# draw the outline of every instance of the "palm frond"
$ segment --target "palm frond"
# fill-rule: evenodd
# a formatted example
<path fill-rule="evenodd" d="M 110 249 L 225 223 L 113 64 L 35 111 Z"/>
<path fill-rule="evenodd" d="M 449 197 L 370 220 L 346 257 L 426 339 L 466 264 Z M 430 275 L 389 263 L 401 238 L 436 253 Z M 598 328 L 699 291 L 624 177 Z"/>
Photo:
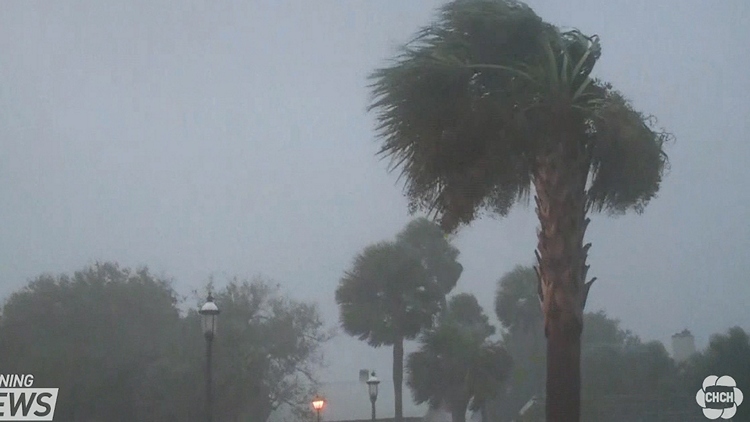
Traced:
<path fill-rule="evenodd" d="M 470 399 L 477 404 L 483 403 L 496 392 L 509 373 L 511 363 L 509 355 L 499 344 L 488 342 L 487 338 L 494 331 L 473 295 L 461 294 L 451 299 L 448 312 L 443 315 L 438 326 L 426 332 L 420 339 L 421 345 L 418 351 L 408 356 L 407 369 L 408 375 L 407 384 L 412 390 L 413 396 L 418 403 L 428 402 L 432 405 L 445 404 L 450 408 L 461 406 L 455 410 L 462 411 L 466 404 L 465 400 Z"/>
<path fill-rule="evenodd" d="M 648 156 L 644 163 L 653 183 L 626 186 L 615 183 L 616 174 L 624 169 L 613 155 L 602 155 L 604 151 L 625 146 L 613 141 L 616 127 L 629 126 L 629 134 L 663 143 L 670 135 L 638 128 L 638 120 L 646 117 L 636 114 L 619 114 L 622 122 L 606 121 L 603 116 L 618 118 L 613 96 L 590 76 L 602 53 L 598 36 L 587 36 L 576 30 L 563 32 L 541 20 L 528 6 L 510 0 L 455 0 L 442 7 L 435 23 L 421 29 L 391 65 L 372 72 L 370 85 L 372 100 L 368 110 L 376 112 L 376 133 L 382 143 L 378 156 L 390 159 L 389 172 L 398 171 L 398 181 L 403 182 L 410 212 L 425 211 L 439 221 L 444 230 L 452 232 L 486 212 L 503 216 L 519 201 L 528 199 L 534 162 L 540 151 L 558 140 L 554 131 L 555 113 L 562 107 L 572 111 L 565 118 L 577 119 L 573 127 L 581 128 L 581 142 L 589 153 L 597 152 L 590 167 L 593 175 L 590 209 L 623 209 L 612 204 L 634 203 L 633 208 L 640 209 L 655 193 L 666 158 L 648 151 L 647 143 L 637 143 Z M 585 132 L 590 125 L 596 127 L 594 136 Z M 605 193 L 608 185 L 616 191 Z"/>
<path fill-rule="evenodd" d="M 335 293 L 335 298 L 340 310 L 340 318 L 342 326 L 347 333 L 376 347 L 391 344 L 398 338 L 413 338 L 426 326 L 431 325 L 433 316 L 438 310 L 440 301 L 440 294 L 436 289 L 422 288 L 430 285 L 430 275 L 424 267 L 419 256 L 415 255 L 411 249 L 394 242 L 382 242 L 368 247 L 355 258 L 351 269 L 344 274 Z"/>
<path fill-rule="evenodd" d="M 531 10 L 515 2 L 493 1 L 456 1 L 442 7 L 438 22 L 422 29 L 408 46 L 403 49 L 394 65 L 375 71 L 371 76 L 373 101 L 368 109 L 377 113 L 377 134 L 383 142 L 379 155 L 391 158 L 390 171 L 400 170 L 399 180 L 404 180 L 411 210 L 423 209 L 435 214 L 449 231 L 470 220 L 489 202 L 503 212 L 507 212 L 509 199 L 528 191 L 527 178 L 507 174 L 520 170 L 527 170 L 522 163 L 523 140 L 515 118 L 521 99 L 512 99 L 516 93 L 510 87 L 533 83 L 533 78 L 520 63 L 527 64 L 537 43 L 526 35 L 542 32 L 543 23 Z M 485 200 L 492 197 L 502 200 Z"/>
<path fill-rule="evenodd" d="M 669 166 L 669 159 L 663 148 L 674 138 L 671 134 L 656 128 L 654 119 L 633 109 L 632 105 L 618 92 L 602 86 L 606 91 L 606 96 L 593 118 L 594 132 L 590 135 L 593 139 L 591 184 L 588 190 L 588 199 L 591 209 L 595 211 L 607 211 L 612 214 L 619 214 L 631 209 L 640 213 L 659 190 L 662 179 Z"/>

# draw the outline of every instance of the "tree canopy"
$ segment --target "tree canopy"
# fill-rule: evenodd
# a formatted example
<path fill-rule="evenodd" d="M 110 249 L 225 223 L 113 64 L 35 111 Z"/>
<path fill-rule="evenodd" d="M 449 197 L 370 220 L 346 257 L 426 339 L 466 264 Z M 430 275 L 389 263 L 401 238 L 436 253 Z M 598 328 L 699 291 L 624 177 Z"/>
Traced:
<path fill-rule="evenodd" d="M 687 412 L 679 412 L 686 402 L 685 395 L 679 387 L 683 383 L 678 376 L 677 369 L 664 346 L 659 342 L 644 342 L 630 331 L 622 328 L 618 320 L 610 317 L 603 311 L 585 313 L 582 337 L 582 421 L 631 421 L 641 417 L 668 416 L 669 412 L 676 413 L 675 420 L 683 420 Z M 502 342 L 511 355 L 514 363 L 508 382 L 509 388 L 497 395 L 494 401 L 492 416 L 501 421 L 514 420 L 520 408 L 535 396 L 542 400 L 545 395 L 546 352 L 543 340 L 541 308 L 535 291 L 537 284 L 534 268 L 526 266 L 518 266 L 498 279 L 495 306 L 498 317 L 506 329 Z"/>
<path fill-rule="evenodd" d="M 378 244 L 369 246 L 357 256 L 351 270 L 346 272 L 336 292 L 336 299 L 340 309 L 342 326 L 347 333 L 367 342 L 372 346 L 391 345 L 399 338 L 415 338 L 423 328 L 431 324 L 433 316 L 438 312 L 441 292 L 430 280 L 429 274 L 413 251 L 402 245 L 390 242 L 383 242 Z"/>
<path fill-rule="evenodd" d="M 510 369 L 511 363 L 510 356 L 500 344 L 487 340 L 495 331 L 474 296 L 469 294 L 459 294 L 450 299 L 447 310 L 440 318 L 436 327 L 425 332 L 420 340 L 421 346 L 419 350 L 409 355 L 407 364 L 408 372 L 408 384 L 417 403 L 428 402 L 433 409 L 445 406 L 452 412 L 454 421 L 463 421 L 468 407 L 478 411 L 484 408 L 488 400 L 498 392 Z"/>
<path fill-rule="evenodd" d="M 193 309 L 183 312 L 184 300 L 175 292 L 170 281 L 155 276 L 146 269 L 132 270 L 113 263 L 100 263 L 68 275 L 41 275 L 9 297 L 3 306 L 0 321 L 0 373 L 29 373 L 35 376 L 35 386 L 60 388 L 55 421 L 89 420 L 161 422 L 168 421 L 204 421 L 205 344 L 197 312 Z M 309 415 L 307 400 L 316 384 L 315 371 L 321 363 L 321 346 L 331 335 L 323 326 L 315 304 L 291 300 L 267 280 L 259 278 L 252 280 L 234 279 L 214 294 L 222 312 L 214 347 L 215 361 L 216 416 L 222 421 L 250 415 L 256 420 L 263 422 L 274 409 L 285 407 L 300 414 Z"/>
<path fill-rule="evenodd" d="M 542 313 L 537 291 L 538 276 L 532 267 L 516 266 L 513 270 L 503 276 L 498 282 L 495 300 L 495 312 L 503 327 L 511 331 L 541 330 Z"/>
<path fill-rule="evenodd" d="M 445 296 L 455 287 L 463 268 L 457 260 L 459 252 L 446 238 L 438 226 L 422 217 L 412 221 L 399 233 L 394 241 L 382 242 L 366 247 L 363 252 L 356 256 L 351 269 L 345 272 L 335 293 L 336 302 L 339 306 L 341 324 L 346 332 L 375 347 L 393 345 L 393 372 L 396 421 L 402 420 L 403 340 L 413 339 L 426 329 L 432 326 L 435 318 L 445 307 Z"/>
<path fill-rule="evenodd" d="M 420 218 L 412 221 L 397 235 L 395 241 L 386 241 L 368 246 L 356 256 L 350 270 L 346 271 L 340 282 L 335 294 L 340 311 L 340 320 L 346 332 L 374 346 L 390 345 L 398 338 L 414 339 L 425 327 L 431 326 L 434 317 L 439 311 L 446 295 L 455 287 L 463 268 L 457 260 L 459 252 L 446 238 L 438 226 L 426 219 Z"/>
<path fill-rule="evenodd" d="M 722 376 L 726 375 L 731 376 L 742 390 L 745 396 L 745 402 L 737 407 L 736 413 L 732 420 L 750 420 L 750 407 L 747 402 L 748 393 L 744 386 L 750 386 L 750 337 L 742 327 L 735 326 L 722 333 L 718 333 L 711 336 L 709 343 L 705 350 L 701 351 L 680 368 L 682 372 L 680 387 L 684 395 L 694 396 L 701 387 L 705 378 L 709 375 Z"/>
<path fill-rule="evenodd" d="M 404 177 L 411 210 L 423 209 L 438 215 L 447 230 L 473 221 L 483 210 L 505 216 L 516 201 L 527 197 L 537 166 L 535 159 L 558 140 L 550 131 L 558 127 L 555 109 L 565 103 L 570 107 L 590 155 L 586 171 L 591 177 L 587 199 L 591 209 L 621 212 L 631 208 L 640 211 L 658 191 L 667 162 L 663 146 L 672 136 L 656 128 L 654 119 L 635 110 L 627 99 L 610 85 L 589 76 L 601 54 L 598 37 L 588 37 L 575 30 L 564 32 L 545 22 L 526 4 L 508 0 L 456 0 L 442 6 L 435 22 L 422 28 L 411 42 L 404 47 L 391 65 L 377 70 L 371 74 L 373 99 L 370 109 L 376 112 L 382 147 L 379 154 L 392 158 L 392 169 L 399 169 Z"/>

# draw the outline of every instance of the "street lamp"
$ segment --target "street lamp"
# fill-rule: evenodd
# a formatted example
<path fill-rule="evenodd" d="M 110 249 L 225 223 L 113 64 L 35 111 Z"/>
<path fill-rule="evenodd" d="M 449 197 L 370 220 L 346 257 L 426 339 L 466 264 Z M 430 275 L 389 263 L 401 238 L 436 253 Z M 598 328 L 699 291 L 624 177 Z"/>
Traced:
<path fill-rule="evenodd" d="M 372 421 L 376 421 L 376 411 L 375 404 L 377 399 L 378 391 L 378 387 L 380 380 L 375 376 L 375 372 L 373 371 L 367 381 L 369 395 L 371 403 L 371 417 Z"/>
<path fill-rule="evenodd" d="M 218 316 L 220 312 L 210 292 L 206 302 L 199 311 L 201 318 L 203 332 L 206 340 L 206 403 L 207 421 L 212 422 L 212 370 L 211 366 L 212 350 L 212 344 L 216 331 Z"/>
<path fill-rule="evenodd" d="M 317 414 L 317 422 L 321 422 L 321 412 L 325 405 L 326 404 L 325 399 L 319 396 L 317 396 L 312 400 L 312 405 L 315 410 Z"/>

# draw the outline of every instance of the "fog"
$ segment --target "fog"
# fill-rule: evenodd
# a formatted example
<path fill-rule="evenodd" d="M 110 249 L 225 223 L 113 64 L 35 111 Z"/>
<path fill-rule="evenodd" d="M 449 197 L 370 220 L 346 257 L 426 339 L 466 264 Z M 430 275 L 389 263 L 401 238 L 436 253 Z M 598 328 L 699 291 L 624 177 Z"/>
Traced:
<path fill-rule="evenodd" d="M 114 261 L 174 278 L 177 289 L 186 293 L 211 277 L 267 275 L 297 299 L 316 301 L 329 326 L 339 325 L 334 290 L 355 254 L 370 243 L 392 238 L 410 219 L 401 185 L 377 158 L 373 116 L 367 113 L 369 73 L 393 56 L 397 48 L 433 18 L 438 1 L 335 1 L 193 2 L 5 1 L 0 7 L 0 297 L 5 297 L 42 272 L 68 273 L 97 261 Z M 645 339 L 668 341 L 671 335 L 688 327 L 702 348 L 710 335 L 735 324 L 749 329 L 750 265 L 750 169 L 748 61 L 744 46 L 750 45 L 749 4 L 743 1 L 621 2 L 535 0 L 528 3 L 547 21 L 601 36 L 603 55 L 594 73 L 622 90 L 640 110 L 654 115 L 678 140 L 667 149 L 672 165 L 659 194 L 642 215 L 595 216 L 589 229 L 591 275 L 598 277 L 586 307 L 604 310 Z M 474 293 L 490 315 L 497 279 L 516 265 L 532 263 L 537 221 L 532 207 L 519 207 L 505 220 L 484 219 L 461 231 L 455 240 L 465 269 L 456 291 Z M 351 397 L 330 400 L 329 418 L 368 417 L 365 388 L 356 384 L 359 368 L 373 368 L 384 381 L 379 410 L 388 416 L 391 348 L 374 349 L 342 333 L 325 347 L 329 365 L 320 378 L 350 391 Z M 419 415 L 423 410 L 406 405 L 405 415 Z"/>

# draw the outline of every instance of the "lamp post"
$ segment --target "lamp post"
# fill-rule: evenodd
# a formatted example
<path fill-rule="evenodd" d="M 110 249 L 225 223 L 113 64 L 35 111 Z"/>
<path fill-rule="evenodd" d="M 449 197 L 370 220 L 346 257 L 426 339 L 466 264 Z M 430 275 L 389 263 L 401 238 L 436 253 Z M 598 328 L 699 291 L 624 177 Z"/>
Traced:
<path fill-rule="evenodd" d="M 198 313 L 201 315 L 202 327 L 206 342 L 206 405 L 207 421 L 212 422 L 212 369 L 211 365 L 212 353 L 212 344 L 216 331 L 217 322 L 220 311 L 215 303 L 211 294 L 209 293 L 206 303 L 202 306 Z"/>
<path fill-rule="evenodd" d="M 312 401 L 312 405 L 315 410 L 317 414 L 317 422 L 321 422 L 321 412 L 324 407 L 326 403 L 324 399 L 320 396 L 316 396 Z"/>
<path fill-rule="evenodd" d="M 373 371 L 367 381 L 369 395 L 371 403 L 371 417 L 372 421 L 376 421 L 376 409 L 375 404 L 377 399 L 378 391 L 378 387 L 380 380 L 375 376 L 375 372 Z"/>

